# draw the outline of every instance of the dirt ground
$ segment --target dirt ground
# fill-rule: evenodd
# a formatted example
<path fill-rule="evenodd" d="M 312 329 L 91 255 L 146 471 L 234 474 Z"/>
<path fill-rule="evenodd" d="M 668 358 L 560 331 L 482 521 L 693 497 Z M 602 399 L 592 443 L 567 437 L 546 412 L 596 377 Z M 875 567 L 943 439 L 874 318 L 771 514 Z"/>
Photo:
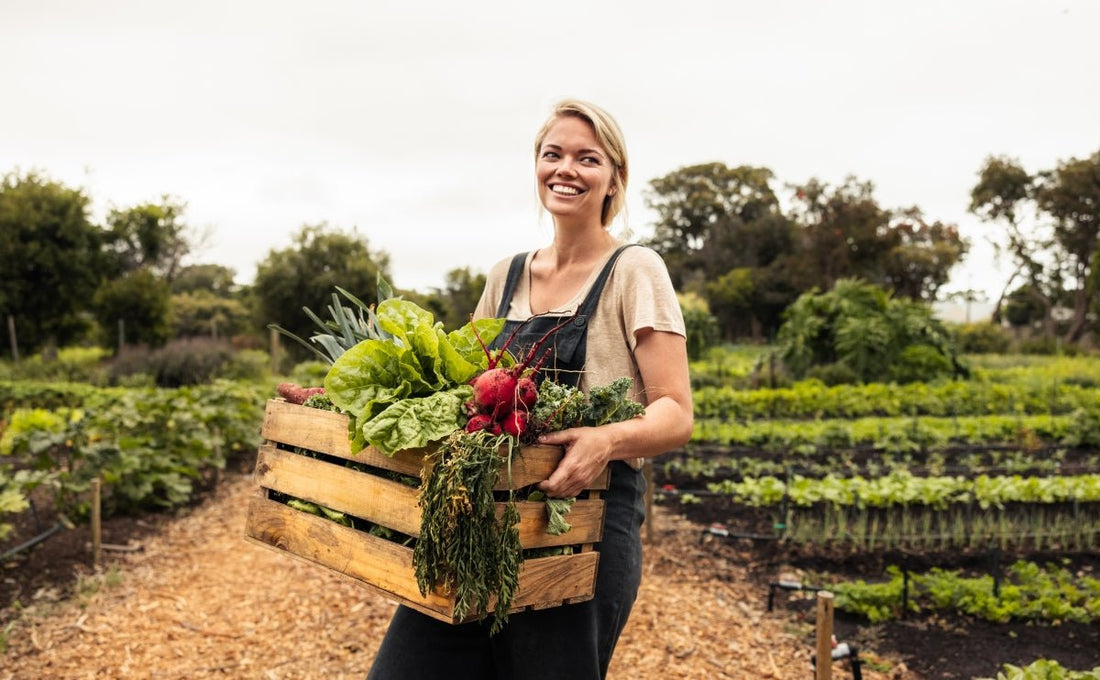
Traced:
<path fill-rule="evenodd" d="M 130 549 L 106 551 L 100 569 L 90 569 L 87 529 L 66 530 L 2 567 L 3 606 L 0 678 L 364 678 L 395 605 L 342 578 L 243 539 L 246 500 L 255 488 L 247 475 L 229 475 L 204 502 L 177 515 L 106 522 L 103 541 Z M 790 608 L 766 612 L 766 592 L 751 564 L 735 562 L 720 546 L 700 542 L 698 527 L 657 508 L 653 541 L 646 546 L 643 588 L 612 665 L 610 678 L 757 678 L 792 679 L 813 677 L 810 658 L 814 643 L 813 618 Z M 898 662 L 865 651 L 864 679 L 922 678 Z M 837 662 L 835 677 L 851 677 L 847 662 Z"/>

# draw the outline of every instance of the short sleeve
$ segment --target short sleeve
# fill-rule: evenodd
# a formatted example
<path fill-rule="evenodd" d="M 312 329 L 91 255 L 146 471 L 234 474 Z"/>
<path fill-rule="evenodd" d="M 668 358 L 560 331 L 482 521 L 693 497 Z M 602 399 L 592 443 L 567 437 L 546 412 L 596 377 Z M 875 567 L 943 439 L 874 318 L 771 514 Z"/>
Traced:
<path fill-rule="evenodd" d="M 666 266 L 660 256 L 654 250 L 643 247 L 630 247 L 623 252 L 617 265 L 614 277 L 614 293 L 617 300 L 623 326 L 631 351 L 636 345 L 638 331 L 648 328 L 658 331 L 670 332 L 686 337 L 686 329 L 681 309 Z"/>

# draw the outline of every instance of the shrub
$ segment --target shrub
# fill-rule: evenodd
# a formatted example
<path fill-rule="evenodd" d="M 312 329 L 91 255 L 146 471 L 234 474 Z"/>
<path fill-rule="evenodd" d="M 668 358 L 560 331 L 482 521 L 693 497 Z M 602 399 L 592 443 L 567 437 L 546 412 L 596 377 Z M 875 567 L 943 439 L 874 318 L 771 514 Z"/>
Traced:
<path fill-rule="evenodd" d="M 951 370 L 951 361 L 935 348 L 927 345 L 910 345 L 902 350 L 895 363 L 891 366 L 890 373 L 893 380 L 899 383 L 920 382 L 930 377 L 949 374 Z"/>
<path fill-rule="evenodd" d="M 330 364 L 317 360 L 310 360 L 299 363 L 295 365 L 289 376 L 289 381 L 304 386 L 321 386 L 330 368 Z"/>
<path fill-rule="evenodd" d="M 1008 351 L 1011 343 L 1010 333 L 1000 326 L 991 322 L 960 324 L 954 327 L 959 351 L 968 354 L 977 354 L 1004 353 Z"/>
<path fill-rule="evenodd" d="M 187 338 L 173 341 L 154 352 L 151 358 L 154 379 L 158 387 L 177 387 L 203 384 L 211 381 L 220 375 L 232 358 L 232 351 L 227 342 L 206 338 Z"/>
<path fill-rule="evenodd" d="M 687 346 L 689 359 L 696 360 L 701 358 L 708 348 L 716 346 L 720 339 L 720 332 L 717 318 L 712 315 L 706 301 L 697 295 L 688 293 L 679 296 L 680 304 L 685 324 L 687 336 Z"/>
<path fill-rule="evenodd" d="M 106 372 L 103 366 L 104 359 L 109 356 L 108 350 L 98 347 L 72 347 L 59 350 L 55 357 L 49 357 L 43 353 L 24 359 L 17 363 L 4 362 L 3 367 L 0 371 L 0 378 L 7 380 L 23 380 L 48 382 L 83 382 L 100 385 L 106 381 Z"/>
<path fill-rule="evenodd" d="M 817 379 L 828 386 L 832 386 L 844 384 L 854 384 L 859 382 L 859 378 L 856 374 L 848 365 L 843 362 L 835 362 L 833 363 L 820 365 L 811 367 L 806 374 L 806 379 Z"/>
<path fill-rule="evenodd" d="M 1026 339 L 1020 342 L 1017 349 L 1021 354 L 1044 355 L 1055 355 L 1076 356 L 1082 353 L 1081 348 L 1073 343 L 1066 343 L 1059 338 L 1053 337 L 1042 337 L 1038 338 Z"/>
<path fill-rule="evenodd" d="M 937 372 L 921 375 L 922 379 L 932 379 L 947 374 L 966 376 L 967 369 L 960 359 L 953 340 L 944 325 L 933 317 L 930 307 L 913 301 L 893 298 L 884 288 L 856 279 L 841 279 L 826 293 L 812 291 L 801 296 L 784 312 L 785 320 L 777 335 L 777 351 L 796 378 L 806 377 L 810 368 L 844 362 L 862 383 L 891 378 L 892 368 L 902 365 L 901 356 L 906 349 L 915 346 L 923 346 L 942 355 L 944 361 L 934 365 L 944 367 Z M 928 368 L 934 367 L 924 349 L 908 358 Z"/>
<path fill-rule="evenodd" d="M 270 359 L 268 354 L 260 350 L 250 349 L 235 352 L 231 355 L 230 359 L 218 377 L 230 380 L 257 381 L 265 378 L 269 374 Z"/>
<path fill-rule="evenodd" d="M 206 338 L 187 338 L 173 341 L 156 350 L 151 350 L 145 347 L 127 347 L 117 356 L 110 369 L 111 380 L 115 385 L 124 382 L 130 385 L 147 383 L 145 376 L 150 377 L 155 385 L 161 387 L 177 387 L 207 383 L 231 371 L 230 366 L 233 359 L 233 351 L 227 342 Z"/>

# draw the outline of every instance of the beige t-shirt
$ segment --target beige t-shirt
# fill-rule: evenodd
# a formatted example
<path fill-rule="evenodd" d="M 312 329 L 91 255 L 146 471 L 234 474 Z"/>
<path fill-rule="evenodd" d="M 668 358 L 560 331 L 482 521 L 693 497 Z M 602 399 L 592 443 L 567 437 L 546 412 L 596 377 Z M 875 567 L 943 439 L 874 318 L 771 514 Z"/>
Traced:
<path fill-rule="evenodd" d="M 665 264 L 656 251 L 640 246 L 625 248 L 617 260 L 607 281 L 593 317 L 588 324 L 587 347 L 584 367 L 578 387 L 586 393 L 591 386 L 606 385 L 623 376 L 631 377 L 633 382 L 631 397 L 643 404 L 649 403 L 633 351 L 637 344 L 637 332 L 646 328 L 687 336 L 682 313 Z M 511 261 L 510 257 L 499 262 L 490 270 L 485 289 L 474 314 L 475 318 L 495 317 L 502 297 Z M 534 252 L 527 254 L 524 272 L 517 284 L 506 318 L 516 320 L 524 320 L 532 316 L 528 271 Z M 553 312 L 567 316 L 576 312 L 602 269 L 606 258 L 593 272 L 569 302 Z"/>

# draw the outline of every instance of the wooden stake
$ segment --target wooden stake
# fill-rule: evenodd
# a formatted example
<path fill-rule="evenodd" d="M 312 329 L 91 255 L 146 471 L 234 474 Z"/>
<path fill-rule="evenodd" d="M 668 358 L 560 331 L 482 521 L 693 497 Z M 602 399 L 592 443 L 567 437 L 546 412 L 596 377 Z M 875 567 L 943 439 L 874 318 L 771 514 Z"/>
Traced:
<path fill-rule="evenodd" d="M 271 367 L 271 372 L 277 375 L 279 372 L 279 352 L 280 348 L 279 333 L 274 329 L 269 329 L 269 347 Z"/>
<path fill-rule="evenodd" d="M 92 532 L 93 554 L 93 567 L 98 569 L 100 562 L 102 545 L 101 536 L 101 483 L 99 478 L 96 478 L 91 481 L 92 489 Z"/>
<path fill-rule="evenodd" d="M 10 314 L 7 317 L 7 324 L 11 350 L 11 354 L 13 363 L 19 363 L 19 358 L 18 345 L 16 333 L 16 329 L 14 315 Z"/>
<path fill-rule="evenodd" d="M 834 603 L 834 595 L 828 591 L 818 591 L 817 596 L 816 627 L 816 657 L 815 680 L 832 680 L 832 646 Z"/>

